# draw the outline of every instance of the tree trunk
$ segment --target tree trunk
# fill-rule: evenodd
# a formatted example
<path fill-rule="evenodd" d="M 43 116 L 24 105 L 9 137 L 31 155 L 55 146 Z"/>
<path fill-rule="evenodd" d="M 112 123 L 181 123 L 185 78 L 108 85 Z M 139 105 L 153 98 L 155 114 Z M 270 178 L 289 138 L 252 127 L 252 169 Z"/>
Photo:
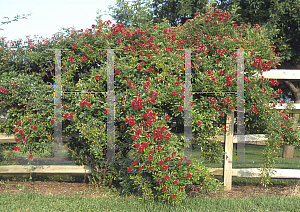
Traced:
<path fill-rule="evenodd" d="M 295 146 L 291 145 L 284 145 L 283 151 L 282 158 L 291 159 L 293 158 Z"/>

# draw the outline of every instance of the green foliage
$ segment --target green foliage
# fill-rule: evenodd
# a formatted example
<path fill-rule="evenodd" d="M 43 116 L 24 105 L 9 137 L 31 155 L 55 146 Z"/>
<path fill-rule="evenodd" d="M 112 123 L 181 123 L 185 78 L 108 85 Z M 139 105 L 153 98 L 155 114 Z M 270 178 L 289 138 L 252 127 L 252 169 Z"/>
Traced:
<path fill-rule="evenodd" d="M 16 159 L 16 155 L 15 150 L 14 152 L 11 148 L 8 152 L 4 153 L 3 151 L 1 143 L 0 145 L 0 157 L 3 156 L 4 156 L 5 160 L 6 161 L 1 161 L 0 159 L 0 164 L 3 165 L 18 165 L 18 162 L 16 161 L 11 161 L 15 159 Z"/>
<path fill-rule="evenodd" d="M 245 24 L 249 22 L 252 24 L 265 25 L 267 29 L 268 36 L 274 41 L 274 46 L 276 46 L 275 52 L 282 57 L 282 63 L 280 68 L 287 69 L 292 69 L 294 68 L 299 69 L 300 65 L 299 54 L 299 38 L 300 36 L 298 27 L 300 23 L 300 1 L 290 1 L 292 0 L 287 1 L 269 0 L 265 1 L 261 0 L 251 1 L 240 0 L 238 1 L 221 1 L 223 4 L 220 5 L 221 8 L 231 8 L 237 6 L 238 8 L 237 13 L 240 15 L 235 19 L 238 24 Z"/>
<path fill-rule="evenodd" d="M 201 147 L 201 151 L 203 154 L 204 159 L 205 162 L 214 163 L 220 163 L 221 160 L 222 162 L 223 154 L 223 146 L 221 142 L 216 140 L 213 142 L 206 140 L 202 139 L 197 142 Z"/>
<path fill-rule="evenodd" d="M 296 120 L 293 119 L 288 117 L 287 114 L 283 114 L 282 112 L 281 120 L 285 123 L 283 124 L 281 124 L 282 135 L 283 141 L 283 145 L 289 145 L 300 146 L 299 133 L 298 134 L 299 130 L 296 128 L 294 127 L 299 125 L 298 124 L 297 122 L 295 126 L 295 123 Z M 287 103 L 288 109 L 289 111 L 295 108 L 296 107 L 292 106 L 290 102 Z"/>

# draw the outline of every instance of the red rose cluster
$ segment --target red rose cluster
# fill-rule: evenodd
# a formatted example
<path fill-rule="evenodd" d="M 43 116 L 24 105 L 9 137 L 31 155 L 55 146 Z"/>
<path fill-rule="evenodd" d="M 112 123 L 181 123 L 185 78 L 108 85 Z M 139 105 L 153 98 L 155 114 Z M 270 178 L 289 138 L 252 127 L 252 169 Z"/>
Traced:
<path fill-rule="evenodd" d="M 83 97 L 85 98 L 81 99 L 82 102 L 80 102 L 80 107 L 85 107 L 83 106 L 87 103 L 86 107 L 87 105 L 87 107 L 91 107 L 91 103 L 89 103 L 87 98 Z"/>

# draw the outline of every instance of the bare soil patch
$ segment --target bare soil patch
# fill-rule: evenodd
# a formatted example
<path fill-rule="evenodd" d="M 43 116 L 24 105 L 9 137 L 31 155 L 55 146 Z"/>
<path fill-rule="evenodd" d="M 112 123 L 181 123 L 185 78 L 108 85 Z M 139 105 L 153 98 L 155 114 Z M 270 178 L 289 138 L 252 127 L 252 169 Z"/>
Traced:
<path fill-rule="evenodd" d="M 272 186 L 268 187 L 268 189 L 262 186 L 239 186 L 233 185 L 231 191 L 219 191 L 215 192 L 205 193 L 205 191 L 196 186 L 193 187 L 189 194 L 191 196 L 206 197 L 204 198 L 213 197 L 218 197 L 239 198 L 248 198 L 262 196 L 270 197 L 273 196 L 296 196 L 300 197 L 300 183 L 299 185 L 287 186 Z"/>
<path fill-rule="evenodd" d="M 76 195 L 90 197 L 105 197 L 106 192 L 102 189 L 96 188 L 93 186 L 86 183 L 54 182 L 49 181 L 43 182 L 39 181 L 25 182 L 21 182 L 15 181 L 7 183 L 2 181 L 0 184 L 0 193 L 4 193 L 8 192 L 14 194 L 19 194 L 20 192 L 24 193 L 30 192 L 35 194 L 39 193 L 54 196 L 58 196 L 62 195 L 65 196 Z M 248 198 L 260 196 L 264 196 L 268 197 L 275 196 L 284 196 L 291 197 L 295 196 L 300 197 L 300 185 L 288 186 L 271 186 L 267 191 L 264 187 L 258 186 L 237 186 L 233 185 L 231 191 L 220 191 L 207 193 L 203 190 L 197 186 L 193 186 L 192 190 L 187 194 L 190 196 L 196 197 L 210 198 L 217 197 L 240 198 Z"/>

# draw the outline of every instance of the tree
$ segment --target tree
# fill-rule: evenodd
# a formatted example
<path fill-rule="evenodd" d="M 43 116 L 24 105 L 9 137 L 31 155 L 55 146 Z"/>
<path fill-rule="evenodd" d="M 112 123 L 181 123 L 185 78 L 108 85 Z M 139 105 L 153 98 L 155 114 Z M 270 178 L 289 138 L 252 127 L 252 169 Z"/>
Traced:
<path fill-rule="evenodd" d="M 266 25 L 267 29 L 268 27 L 269 37 L 273 40 L 276 47 L 276 51 L 275 52 L 281 56 L 283 60 L 279 68 L 291 69 L 295 68 L 300 69 L 300 54 L 298 50 L 300 46 L 299 42 L 300 32 L 299 28 L 300 22 L 300 0 L 293 1 L 289 0 L 285 1 L 275 0 L 270 0 L 262 1 L 258 0 L 254 1 L 238 0 L 234 0 L 232 1 L 221 1 L 220 7 L 226 8 L 230 9 L 234 5 L 240 8 L 236 12 L 240 15 L 236 17 L 236 20 L 239 24 L 248 22 L 261 25 Z"/>
<path fill-rule="evenodd" d="M 110 14 L 112 17 L 117 23 L 124 24 L 126 27 L 133 26 L 137 27 L 141 29 L 146 29 L 150 27 L 152 25 L 154 25 L 152 8 L 150 0 L 136 0 L 130 5 L 129 6 L 129 2 L 125 2 L 124 0 L 117 0 L 115 6 L 109 6 L 108 9 L 113 12 Z"/>
<path fill-rule="evenodd" d="M 180 23 L 183 24 L 189 19 L 191 19 L 195 17 L 195 13 L 200 12 L 201 14 L 205 13 L 206 7 L 209 2 L 209 0 L 173 0 L 164 1 L 162 0 L 158 0 L 153 2 L 154 14 L 156 17 L 155 22 L 159 22 L 164 19 L 162 18 L 167 18 L 172 26 L 176 26 Z"/>
<path fill-rule="evenodd" d="M 2 25 L 11 23 L 13 21 L 18 21 L 20 19 L 28 19 L 26 18 L 32 14 L 26 14 L 28 15 L 22 14 L 22 17 L 20 17 L 20 15 L 15 16 L 13 20 L 9 20 L 9 17 L 3 17 L 7 19 L 7 21 L 5 21 L 1 22 L 0 26 L 2 26 Z M 0 28 L 0 30 L 5 30 L 1 28 Z"/>

